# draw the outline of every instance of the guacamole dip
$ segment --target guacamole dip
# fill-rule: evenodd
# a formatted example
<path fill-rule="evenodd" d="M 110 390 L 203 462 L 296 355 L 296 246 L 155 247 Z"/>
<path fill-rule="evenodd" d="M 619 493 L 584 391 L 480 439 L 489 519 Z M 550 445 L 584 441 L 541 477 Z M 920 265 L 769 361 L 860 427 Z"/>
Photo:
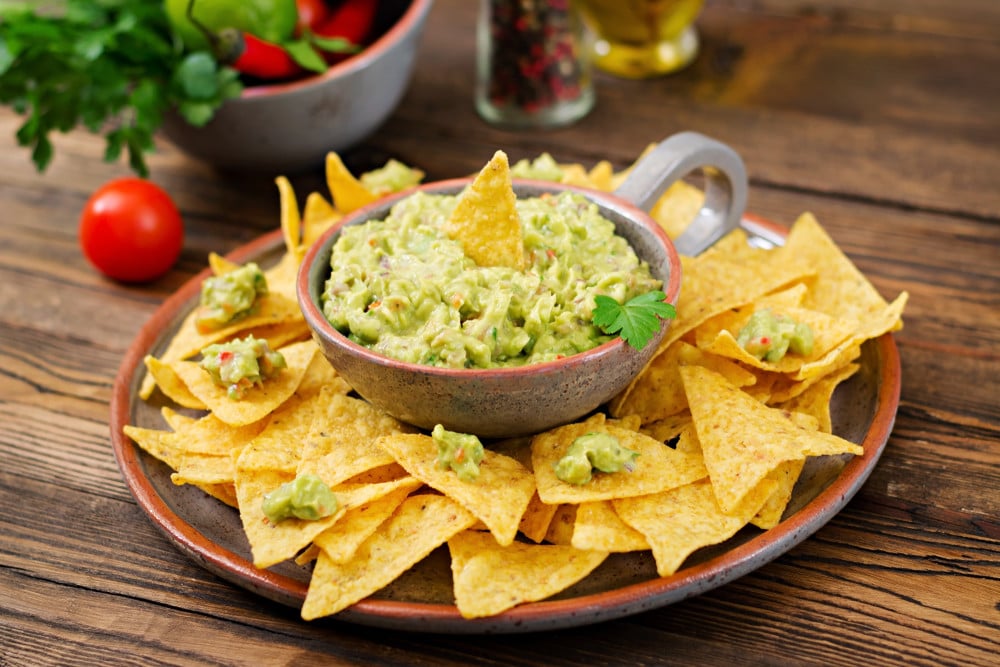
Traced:
<path fill-rule="evenodd" d="M 219 329 L 251 313 L 258 298 L 269 293 L 266 276 L 256 263 L 250 262 L 230 272 L 208 278 L 201 284 L 200 301 L 195 320 L 196 327 L 199 332 L 205 333 Z"/>
<path fill-rule="evenodd" d="M 596 205 L 574 192 L 516 201 L 523 233 L 527 270 L 479 266 L 464 254 L 460 243 L 449 238 L 440 228 L 456 205 L 457 196 L 417 193 L 396 204 L 385 219 L 345 228 L 332 249 L 331 270 L 322 298 L 324 315 L 341 333 L 381 354 L 407 362 L 446 367 L 490 368 L 548 361 L 588 350 L 612 338 L 592 323 L 596 295 L 607 295 L 620 303 L 661 286 L 623 238 L 616 235 L 613 223 L 600 215 Z"/>
<path fill-rule="evenodd" d="M 459 433 L 447 430 L 440 424 L 434 427 L 431 435 L 433 440 L 437 444 L 438 454 L 438 466 L 443 469 L 452 469 L 461 480 L 468 482 L 475 481 L 479 475 L 479 465 L 484 455 L 484 449 L 477 435 Z"/>
<path fill-rule="evenodd" d="M 606 473 L 616 473 L 624 470 L 631 471 L 634 466 L 634 460 L 639 454 L 622 446 L 617 438 L 607 433 L 599 432 L 592 432 L 576 438 L 567 450 L 566 454 L 554 465 L 555 473 L 558 479 L 571 484 L 581 485 L 590 482 L 594 470 Z"/>
<path fill-rule="evenodd" d="M 313 521 L 333 515 L 338 508 L 338 502 L 331 490 L 319 476 L 305 473 L 282 485 L 264 496 L 262 503 L 262 510 L 272 524 L 290 518 Z"/>
<path fill-rule="evenodd" d="M 240 400 L 245 396 L 249 388 L 275 375 L 287 366 L 284 357 L 280 352 L 271 350 L 266 339 L 257 339 L 251 333 L 244 338 L 207 346 L 201 351 L 202 357 L 200 365 L 211 377 L 214 383 L 226 388 L 229 399 Z"/>
<path fill-rule="evenodd" d="M 770 309 L 763 309 L 753 313 L 744 327 L 738 332 L 737 339 L 738 344 L 755 357 L 772 363 L 781 360 L 789 350 L 794 354 L 807 355 L 812 352 L 814 341 L 813 331 L 807 324 L 798 322 L 786 316 L 774 314 Z"/>

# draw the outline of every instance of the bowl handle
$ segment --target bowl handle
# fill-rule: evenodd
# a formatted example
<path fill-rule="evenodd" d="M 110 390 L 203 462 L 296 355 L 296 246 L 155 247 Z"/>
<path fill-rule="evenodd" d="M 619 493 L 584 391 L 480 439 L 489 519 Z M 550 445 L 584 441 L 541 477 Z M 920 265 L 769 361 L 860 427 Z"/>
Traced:
<path fill-rule="evenodd" d="M 651 208 L 671 184 L 700 168 L 705 176 L 705 200 L 697 215 L 688 227 L 673 243 L 680 254 L 691 256 L 698 255 L 739 225 L 746 205 L 748 186 L 745 166 L 740 156 L 730 147 L 699 133 L 687 131 L 670 136 L 639 160 L 614 194 L 647 211 Z"/>

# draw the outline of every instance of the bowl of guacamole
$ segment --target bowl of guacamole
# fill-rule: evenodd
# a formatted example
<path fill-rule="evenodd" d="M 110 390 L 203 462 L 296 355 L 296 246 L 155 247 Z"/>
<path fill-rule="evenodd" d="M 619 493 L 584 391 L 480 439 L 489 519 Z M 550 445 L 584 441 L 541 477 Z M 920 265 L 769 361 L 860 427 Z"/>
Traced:
<path fill-rule="evenodd" d="M 674 304 L 680 287 L 680 262 L 668 237 L 645 212 L 614 196 L 543 181 L 513 180 L 527 258 L 523 269 L 478 265 L 439 229 L 470 180 L 459 179 L 429 184 L 383 200 L 344 219 L 314 244 L 304 259 L 298 285 L 300 305 L 319 345 L 334 367 L 362 397 L 401 420 L 429 430 L 439 424 L 452 431 L 494 438 L 531 434 L 588 414 L 622 390 L 649 360 L 670 321 L 660 320 L 653 338 L 639 350 L 593 323 L 596 295 L 608 296 L 620 303 L 658 289 Z"/>
<path fill-rule="evenodd" d="M 746 177 L 741 158 L 730 148 L 698 133 L 686 132 L 668 137 L 640 160 L 613 194 L 548 181 L 512 178 L 505 155 L 500 150 L 475 179 L 457 179 L 422 185 L 380 200 L 347 216 L 312 244 L 304 258 L 297 281 L 298 301 L 314 337 L 335 369 L 364 399 L 400 420 L 430 431 L 439 426 L 451 432 L 494 438 L 530 435 L 577 419 L 600 407 L 627 387 L 655 353 L 669 325 L 680 290 L 681 268 L 678 251 L 695 256 L 738 225 L 746 198 Z M 670 183 L 701 167 L 706 175 L 706 203 L 674 244 L 646 211 Z"/>

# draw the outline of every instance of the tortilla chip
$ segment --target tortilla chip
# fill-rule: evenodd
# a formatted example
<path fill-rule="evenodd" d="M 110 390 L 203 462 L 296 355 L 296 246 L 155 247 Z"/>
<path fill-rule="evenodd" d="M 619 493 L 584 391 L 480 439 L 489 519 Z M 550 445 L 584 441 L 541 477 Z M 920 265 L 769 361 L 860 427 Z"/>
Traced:
<path fill-rule="evenodd" d="M 476 521 L 475 517 L 455 502 L 443 496 L 425 494 L 407 497 L 392 517 L 375 533 L 359 547 L 354 557 L 346 563 L 335 563 L 322 551 L 318 557 L 305 601 L 301 611 L 302 618 L 308 620 L 336 613 L 383 588 L 450 538 Z"/>
<path fill-rule="evenodd" d="M 327 389 L 322 391 L 313 423 L 306 438 L 297 471 L 299 475 L 309 473 L 318 475 L 329 485 L 339 484 L 367 471 L 394 463 L 395 459 L 390 452 L 379 445 L 378 440 L 381 436 L 411 430 L 407 426 L 382 412 L 367 402 L 338 393 L 334 390 Z"/>
<path fill-rule="evenodd" d="M 819 430 L 828 433 L 832 433 L 832 422 L 830 408 L 832 396 L 837 386 L 842 382 L 852 376 L 860 369 L 860 364 L 850 363 L 824 376 L 806 388 L 796 396 L 775 406 L 783 410 L 806 413 L 811 415 L 817 419 Z"/>
<path fill-rule="evenodd" d="M 589 574 L 607 558 L 607 552 L 586 551 L 560 545 L 534 545 L 516 542 L 506 546 L 500 546 L 490 534 L 464 530 L 447 541 L 451 557 L 456 605 L 463 618 L 474 618 L 495 615 L 522 603 L 545 599 L 573 585 Z"/>
<path fill-rule="evenodd" d="M 342 518 L 332 526 L 315 537 L 314 544 L 322 550 L 330 560 L 336 563 L 344 563 L 352 558 L 360 545 L 372 535 L 399 507 L 413 489 L 407 486 L 403 486 L 367 504 L 348 509 Z"/>
<path fill-rule="evenodd" d="M 809 456 L 864 452 L 861 447 L 837 436 L 803 428 L 794 422 L 786 412 L 768 407 L 742 392 L 713 371 L 697 366 L 684 366 L 680 370 L 688 396 L 693 419 L 707 468 L 722 511 L 728 513 L 736 510 L 747 494 L 781 463 Z"/>
<path fill-rule="evenodd" d="M 132 440 L 142 449 L 175 470 L 179 464 L 183 456 L 183 450 L 179 447 L 175 433 L 170 431 L 142 428 L 127 424 L 123 428 L 123 433 Z"/>
<path fill-rule="evenodd" d="M 695 258 L 681 257 L 684 279 L 684 287 L 676 304 L 677 314 L 653 358 L 646 364 L 648 368 L 665 362 L 656 360 L 673 343 L 712 317 L 729 310 L 751 303 L 763 295 L 789 287 L 813 275 L 814 271 L 807 265 L 785 257 L 781 262 L 775 261 L 773 251 L 759 251 L 766 254 L 749 259 L 731 260 L 705 253 Z M 645 373 L 641 373 L 627 388 L 610 402 L 612 414 L 620 414 L 622 406 L 643 379 Z"/>
<path fill-rule="evenodd" d="M 302 219 L 303 230 L 302 235 L 302 249 L 307 249 L 338 221 L 343 217 L 319 192 L 311 192 L 306 199 Z"/>
<path fill-rule="evenodd" d="M 411 475 L 458 502 L 487 526 L 501 545 L 510 544 L 515 537 L 522 517 L 535 491 L 535 476 L 516 460 L 486 449 L 479 465 L 479 476 L 475 481 L 467 482 L 461 480 L 453 470 L 440 468 L 437 459 L 437 445 L 431 437 L 423 434 L 398 434 L 381 437 L 378 441 Z"/>
<path fill-rule="evenodd" d="M 576 515 L 579 505 L 573 504 L 565 504 L 557 506 L 546 532 L 545 541 L 552 544 L 567 545 L 571 545 L 575 522 Z"/>
<path fill-rule="evenodd" d="M 352 391 L 352 387 L 337 372 L 323 354 L 316 354 L 313 358 L 306 370 L 299 385 L 296 390 L 296 394 L 303 397 L 315 395 L 324 390 L 333 393 L 346 395 Z"/>
<path fill-rule="evenodd" d="M 208 258 L 208 264 L 213 274 L 217 276 L 229 273 L 241 267 L 241 265 L 226 258 L 214 252 L 210 252 Z"/>
<path fill-rule="evenodd" d="M 279 176 L 274 180 L 279 191 L 280 209 L 280 224 L 287 253 L 295 255 L 300 261 L 302 255 L 301 242 L 302 224 L 296 195 L 289 180 L 284 176 Z"/>
<path fill-rule="evenodd" d="M 512 185 L 508 160 L 504 151 L 497 151 L 489 163 L 483 168 L 475 179 L 459 196 L 454 210 L 442 226 L 444 232 L 451 238 L 460 242 L 466 255 L 480 266 L 504 266 L 523 271 L 525 264 L 525 253 L 520 219 L 516 206 L 516 198 Z"/>
<path fill-rule="evenodd" d="M 333 200 L 333 204 L 340 213 L 346 214 L 363 207 L 375 201 L 378 197 L 372 193 L 347 169 L 339 155 L 335 152 L 329 152 L 326 159 L 326 176 L 327 184 Z"/>
<path fill-rule="evenodd" d="M 671 239 L 676 239 L 690 224 L 698 214 L 704 201 L 704 194 L 700 189 L 682 181 L 677 181 L 668 188 L 653 205 L 650 211 L 650 215 L 661 227 Z"/>
<path fill-rule="evenodd" d="M 235 483 L 235 466 L 233 458 L 229 456 L 216 456 L 189 452 L 185 452 L 175 472 L 171 474 L 171 481 L 176 485 L 190 484 L 197 485 L 209 485 Z"/>
<path fill-rule="evenodd" d="M 272 412 L 294 393 L 318 349 L 312 340 L 284 347 L 279 350 L 285 358 L 287 366 L 276 375 L 249 389 L 244 397 L 238 400 L 229 399 L 226 388 L 215 384 L 210 375 L 195 362 L 180 361 L 173 363 L 172 368 L 197 398 L 204 402 L 215 416 L 226 423 L 236 426 L 245 425 L 262 419 Z"/>
<path fill-rule="evenodd" d="M 776 482 L 776 487 L 764 504 L 751 519 L 751 523 L 759 528 L 767 530 L 778 525 L 791 498 L 794 487 L 800 475 L 805 463 L 805 458 L 782 462 L 764 478 Z"/>
<path fill-rule="evenodd" d="M 692 552 L 700 548 L 725 541 L 746 525 L 774 490 L 776 484 L 770 481 L 754 488 L 735 515 L 723 512 L 717 502 L 712 484 L 704 480 L 653 495 L 615 500 L 613 504 L 615 510 L 625 523 L 644 535 L 651 547 L 659 576 L 666 577 L 675 573 Z"/>
<path fill-rule="evenodd" d="M 729 381 L 738 386 L 752 385 L 756 380 L 756 376 L 735 362 L 718 355 L 710 354 L 679 339 L 656 356 L 633 382 L 631 390 L 622 400 L 613 401 L 609 407 L 610 413 L 614 416 L 638 415 L 644 424 L 666 419 L 676 414 L 686 411 L 688 406 L 687 399 L 678 369 L 682 365 L 696 364 L 709 367 L 725 376 Z"/>
<path fill-rule="evenodd" d="M 726 318 L 728 328 L 717 331 L 713 338 L 705 331 L 698 339 L 698 347 L 709 352 L 738 361 L 748 366 L 781 373 L 796 373 L 803 367 L 823 359 L 828 353 L 846 340 L 857 327 L 857 323 L 849 320 L 835 318 L 818 311 L 792 307 L 784 308 L 774 314 L 788 317 L 796 322 L 808 325 L 814 335 L 813 350 L 807 354 L 797 354 L 790 351 L 777 361 L 771 362 L 756 357 L 744 349 L 736 339 L 740 331 L 754 313 L 762 309 L 755 304 L 744 308 L 738 309 L 732 318 Z"/>
<path fill-rule="evenodd" d="M 613 191 L 613 165 L 607 160 L 601 160 L 590 169 L 587 174 L 589 180 L 592 188 L 608 192 Z"/>
<path fill-rule="evenodd" d="M 585 421 L 567 425 L 536 435 L 532 441 L 532 461 L 539 497 L 548 504 L 578 503 L 654 493 L 702 478 L 708 473 L 700 460 L 691 458 L 642 433 L 605 423 L 603 414 L 598 413 Z M 639 453 L 633 472 L 595 473 L 591 481 L 581 485 L 564 482 L 556 477 L 554 467 L 576 438 L 591 432 L 604 432 L 618 439 L 622 447 Z"/>
<path fill-rule="evenodd" d="M 825 312 L 832 316 L 864 323 L 870 321 L 875 313 L 885 311 L 888 305 L 871 283 L 836 244 L 811 213 L 801 214 L 791 228 L 784 245 L 775 252 L 804 260 L 814 267 L 819 278 L 811 286 L 804 306 Z M 898 319 L 890 327 L 900 323 Z"/>
<path fill-rule="evenodd" d="M 550 524 L 559 506 L 547 504 L 541 501 L 536 491 L 533 495 L 521 519 L 518 529 L 525 537 L 537 543 L 544 540 Z"/>
<path fill-rule="evenodd" d="M 341 505 L 331 516 L 314 521 L 291 518 L 272 524 L 263 512 L 262 505 L 264 497 L 284 484 L 294 480 L 295 475 L 278 470 L 237 468 L 235 475 L 235 484 L 242 526 L 250 545 L 254 565 L 260 568 L 269 567 L 292 557 L 311 542 L 314 537 L 334 524 L 345 511 Z"/>
<path fill-rule="evenodd" d="M 263 431 L 239 451 L 236 461 L 237 468 L 245 470 L 279 470 L 294 476 L 297 470 L 303 449 L 313 425 L 314 416 L 322 406 L 318 396 L 304 399 L 294 395 L 272 414 Z"/>
<path fill-rule="evenodd" d="M 207 408 L 206 404 L 192 393 L 185 383 L 170 365 L 151 355 L 146 355 L 143 360 L 149 374 L 158 389 L 169 399 L 181 406 L 192 409 L 203 410 Z"/>
<path fill-rule="evenodd" d="M 174 427 L 184 452 L 201 455 L 230 457 L 234 451 L 241 448 L 264 430 L 267 425 L 267 420 L 262 420 L 238 427 L 234 427 L 220 420 L 211 413 L 185 423 L 179 423 Z"/>
<path fill-rule="evenodd" d="M 579 549 L 613 552 L 626 552 L 646 550 L 650 549 L 650 545 L 644 536 L 624 522 L 616 513 L 611 501 L 599 501 L 580 504 L 577 509 L 571 543 L 575 547 Z"/>

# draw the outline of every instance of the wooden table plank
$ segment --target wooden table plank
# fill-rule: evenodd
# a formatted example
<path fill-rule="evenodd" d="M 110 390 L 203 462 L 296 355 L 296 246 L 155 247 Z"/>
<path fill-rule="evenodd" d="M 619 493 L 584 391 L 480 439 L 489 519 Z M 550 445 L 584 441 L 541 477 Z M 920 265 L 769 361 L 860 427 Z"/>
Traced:
<path fill-rule="evenodd" d="M 514 133 L 486 125 L 472 109 L 475 2 L 438 0 L 429 20 L 411 87 L 389 123 L 344 158 L 356 170 L 373 168 L 392 156 L 423 168 L 432 180 L 473 172 L 500 146 L 515 160 L 548 151 L 562 161 L 630 163 L 648 143 L 682 129 L 695 129 L 730 143 L 742 153 L 751 173 L 750 210 L 785 225 L 810 210 L 885 297 L 909 292 L 904 329 L 896 334 L 903 370 L 902 398 L 892 436 L 870 478 L 844 510 L 795 549 L 735 582 L 671 606 L 593 626 L 518 636 L 438 636 L 361 627 L 331 618 L 305 624 L 296 613 L 209 574 L 165 539 L 137 506 L 114 463 L 107 428 L 112 383 L 125 350 L 154 309 L 204 265 L 208 251 L 229 251 L 278 226 L 278 198 L 272 174 L 220 173 L 187 157 L 162 140 L 152 177 L 175 197 L 185 218 L 187 235 L 182 260 L 168 276 L 148 286 L 121 286 L 99 276 L 79 253 L 75 228 L 80 209 L 93 189 L 128 170 L 102 161 L 103 142 L 85 131 L 57 137 L 56 158 L 46 175 L 38 175 L 12 137 L 21 119 L 0 109 L 0 665 L 143 664 L 574 665 L 585 664 L 878 664 L 993 665 L 1000 650 L 1000 267 L 1000 91 L 1000 4 L 989 0 L 821 0 L 709 0 L 699 23 L 704 49 L 692 68 L 663 79 L 632 82 L 597 74 L 598 103 L 592 113 L 571 128 Z M 299 197 L 325 188 L 322 165 L 290 175 Z"/>

